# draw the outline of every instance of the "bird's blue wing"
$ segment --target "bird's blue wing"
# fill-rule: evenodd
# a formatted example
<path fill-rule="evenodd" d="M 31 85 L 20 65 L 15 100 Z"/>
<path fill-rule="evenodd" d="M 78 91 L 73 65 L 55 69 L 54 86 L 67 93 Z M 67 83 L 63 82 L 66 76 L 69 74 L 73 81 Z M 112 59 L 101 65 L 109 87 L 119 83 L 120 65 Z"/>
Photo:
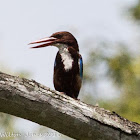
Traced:
<path fill-rule="evenodd" d="M 79 63 L 79 69 L 80 77 L 83 78 L 83 61 L 81 56 L 80 54 Z"/>

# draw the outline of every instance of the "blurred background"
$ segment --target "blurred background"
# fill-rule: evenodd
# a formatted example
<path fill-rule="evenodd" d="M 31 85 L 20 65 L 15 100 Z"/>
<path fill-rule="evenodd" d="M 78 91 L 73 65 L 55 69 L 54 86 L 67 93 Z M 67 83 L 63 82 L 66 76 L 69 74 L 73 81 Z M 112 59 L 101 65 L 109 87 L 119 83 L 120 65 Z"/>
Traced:
<path fill-rule="evenodd" d="M 80 48 L 80 53 L 82 54 L 84 63 L 84 74 L 83 85 L 79 97 L 80 100 L 90 104 L 97 105 L 106 109 L 113 111 L 130 120 L 140 123 L 140 45 L 140 0 L 113 0 L 103 1 L 99 0 L 77 1 L 73 0 L 69 1 L 61 0 L 58 1 L 54 0 L 30 0 L 18 1 L 20 0 L 4 1 L 0 0 L 0 71 L 11 74 L 35 80 L 53 89 L 53 67 L 56 54 L 58 50 L 54 47 L 48 47 L 40 49 L 29 49 L 29 43 L 35 40 L 49 36 L 53 33 L 59 31 L 69 31 L 77 38 Z M 32 122 L 2 113 L 0 113 L 0 139 L 5 140 L 58 140 L 67 139 L 72 139 L 55 131 Z"/>

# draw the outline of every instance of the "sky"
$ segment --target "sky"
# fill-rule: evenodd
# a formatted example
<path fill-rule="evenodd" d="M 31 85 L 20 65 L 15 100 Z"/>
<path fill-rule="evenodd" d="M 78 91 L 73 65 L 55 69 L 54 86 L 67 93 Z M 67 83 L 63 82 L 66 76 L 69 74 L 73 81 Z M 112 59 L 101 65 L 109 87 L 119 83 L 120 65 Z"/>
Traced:
<path fill-rule="evenodd" d="M 133 26 L 133 23 L 126 18 L 128 18 L 125 10 L 126 8 L 135 4 L 137 0 L 109 0 L 105 1 L 101 0 L 90 0 L 86 1 L 78 0 L 69 0 L 71 1 L 61 0 L 58 1 L 54 0 L 23 0 L 25 1 L 17 0 L 11 0 L 13 1 L 3 0 L 5 1 L 0 0 L 0 63 L 6 67 L 10 71 L 15 72 L 22 71 L 26 71 L 30 73 L 30 78 L 35 80 L 53 89 L 53 70 L 54 60 L 57 52 L 57 48 L 53 47 L 48 47 L 40 49 L 30 49 L 29 43 L 36 40 L 49 36 L 53 33 L 59 31 L 69 31 L 75 36 L 78 41 L 80 48 L 80 52 L 83 56 L 83 60 L 86 61 L 86 57 L 88 56 L 88 49 L 83 42 L 90 40 L 94 40 L 95 42 L 101 40 L 106 40 L 114 43 L 120 41 L 130 45 L 133 45 L 136 39 L 134 38 L 137 36 L 136 32 L 137 28 Z M 34 127 L 34 125 L 29 125 L 29 121 L 25 121 L 29 126 L 27 131 Z M 104 85 L 102 85 L 105 89 Z"/>

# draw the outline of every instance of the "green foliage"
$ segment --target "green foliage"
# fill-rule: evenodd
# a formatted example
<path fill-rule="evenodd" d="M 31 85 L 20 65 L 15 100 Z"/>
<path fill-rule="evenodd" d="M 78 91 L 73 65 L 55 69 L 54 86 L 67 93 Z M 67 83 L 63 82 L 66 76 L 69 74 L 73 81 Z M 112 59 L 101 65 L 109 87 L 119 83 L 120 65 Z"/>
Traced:
<path fill-rule="evenodd" d="M 139 122 L 140 123 L 139 117 L 140 107 L 140 80 L 139 75 L 140 73 L 137 72 L 140 72 L 136 68 L 140 67 L 140 63 L 136 63 L 136 61 L 140 61 L 136 59 L 138 58 L 132 59 L 129 54 L 121 54 L 121 56 L 119 57 L 114 57 L 113 62 L 111 59 L 111 63 L 115 63 L 117 58 L 119 60 L 117 60 L 119 64 L 117 69 L 113 69 L 112 66 L 110 70 L 113 74 L 112 77 L 119 86 L 123 88 L 122 89 L 121 95 L 118 101 L 116 101 L 111 105 L 116 106 L 118 107 L 113 107 L 116 108 L 115 110 L 125 117 L 133 121 Z"/>
<path fill-rule="evenodd" d="M 137 4 L 133 7 L 131 9 L 130 7 L 130 12 L 133 17 L 136 21 L 139 21 L 140 19 L 140 0 L 138 0 Z"/>
<path fill-rule="evenodd" d="M 6 133 L 11 132 L 13 132 L 14 128 L 13 127 L 13 120 L 14 122 L 13 116 L 2 113 L 0 113 L 0 123 L 1 125 L 0 130 L 1 134 L 5 133 L 6 131 Z M 15 137 L 10 137 L 6 136 L 8 137 L 3 137 L 3 140 L 13 140 L 14 138 Z"/>
<path fill-rule="evenodd" d="M 134 74 L 131 67 L 131 59 L 130 55 L 126 52 L 125 51 L 121 51 L 121 52 L 112 58 L 106 60 L 108 60 L 108 69 L 109 67 L 108 75 L 111 76 L 115 83 L 119 85 L 119 86 L 123 84 L 127 84 L 128 82 L 128 85 L 130 81 L 129 79 L 131 76 L 133 80 Z"/>
<path fill-rule="evenodd" d="M 98 49 L 93 50 L 90 54 L 90 56 L 87 63 L 88 63 L 88 71 L 88 75 L 95 75 L 94 79 L 90 78 L 90 79 L 85 77 L 85 83 L 89 83 L 92 85 L 99 79 L 103 79 L 105 78 L 111 81 L 118 91 L 118 93 L 121 93 L 119 97 L 111 100 L 104 100 L 98 99 L 99 106 L 103 107 L 110 110 L 114 111 L 127 118 L 133 121 L 139 122 L 140 123 L 139 117 L 140 107 L 140 61 L 139 57 L 131 57 L 132 53 L 129 53 L 129 52 L 126 46 L 121 44 L 118 44 L 115 49 L 115 52 L 110 55 L 110 53 L 105 53 L 109 51 L 113 53 L 114 47 L 112 51 L 110 50 L 113 48 L 109 44 L 107 48 L 106 46 L 108 45 L 103 46 Z M 84 98 L 86 102 L 87 99 L 89 103 L 93 103 L 95 105 L 95 101 L 91 101 L 91 99 L 93 100 L 94 98 L 91 98 L 89 94 L 89 100 L 88 97 Z M 104 64 L 104 68 L 103 71 L 99 72 L 98 67 Z M 95 85 L 94 87 L 91 91 L 92 95 L 95 90 Z M 96 70 L 94 72 L 93 68 L 94 69 Z"/>

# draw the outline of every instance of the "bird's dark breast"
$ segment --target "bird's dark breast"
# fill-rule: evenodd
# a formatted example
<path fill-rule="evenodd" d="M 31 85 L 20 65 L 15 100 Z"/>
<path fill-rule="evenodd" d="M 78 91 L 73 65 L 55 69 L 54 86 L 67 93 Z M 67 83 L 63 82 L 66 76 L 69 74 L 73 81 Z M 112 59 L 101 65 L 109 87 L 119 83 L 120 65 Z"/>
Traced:
<path fill-rule="evenodd" d="M 82 81 L 80 76 L 79 73 L 78 58 L 76 61 L 75 57 L 72 65 L 72 68 L 67 71 L 64 69 L 64 65 L 62 61 L 61 57 L 59 53 L 57 53 L 55 64 L 54 71 L 54 75 L 53 79 L 54 83 L 54 86 L 57 91 L 63 92 L 69 96 L 73 98 L 77 98 L 81 87 L 81 83 Z"/>

